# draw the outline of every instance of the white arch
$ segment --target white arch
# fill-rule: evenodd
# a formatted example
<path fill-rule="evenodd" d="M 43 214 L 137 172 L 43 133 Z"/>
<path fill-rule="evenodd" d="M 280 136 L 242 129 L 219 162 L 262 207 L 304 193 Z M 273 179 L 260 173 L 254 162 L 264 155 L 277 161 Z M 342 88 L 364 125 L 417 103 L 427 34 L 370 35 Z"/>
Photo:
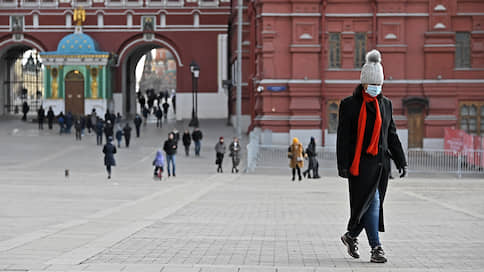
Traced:
<path fill-rule="evenodd" d="M 179 54 L 170 44 L 163 40 L 155 38 L 150 40 L 144 39 L 145 38 L 141 38 L 131 42 L 126 46 L 123 49 L 120 53 L 119 57 L 118 58 L 116 66 L 119 67 L 121 61 L 126 54 L 128 50 L 129 49 L 135 44 L 140 42 L 153 43 L 159 43 L 170 50 L 172 52 L 176 59 L 179 67 L 183 67 L 184 66 L 181 60 L 181 58 Z"/>

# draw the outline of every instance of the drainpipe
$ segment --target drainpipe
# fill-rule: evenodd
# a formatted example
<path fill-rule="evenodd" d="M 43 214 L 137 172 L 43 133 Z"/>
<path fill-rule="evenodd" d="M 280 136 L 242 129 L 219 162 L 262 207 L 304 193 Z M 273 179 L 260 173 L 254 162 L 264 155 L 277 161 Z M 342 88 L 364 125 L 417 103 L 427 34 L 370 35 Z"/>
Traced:
<path fill-rule="evenodd" d="M 236 124 L 237 137 L 241 139 L 241 129 L 242 99 L 242 60 L 243 62 L 242 55 L 242 42 L 243 20 L 243 0 L 238 0 L 238 20 L 237 43 L 237 67 L 238 71 L 237 72 L 236 105 Z"/>
<path fill-rule="evenodd" d="M 323 120 L 327 120 L 325 112 L 326 112 L 327 105 L 324 105 L 324 91 L 325 82 L 324 84 L 325 76 L 326 65 L 327 56 L 324 54 L 326 29 L 325 14 L 326 9 L 327 5 L 327 0 L 321 0 L 321 6 L 320 10 L 321 14 L 320 27 L 320 31 L 321 53 L 320 52 L 321 60 L 321 67 L 320 75 L 321 81 L 321 88 L 320 92 L 321 98 L 321 114 L 320 112 L 321 124 L 320 122 L 322 136 L 321 134 L 322 139 L 320 145 L 325 145 L 324 128 L 324 124 L 328 123 Z"/>

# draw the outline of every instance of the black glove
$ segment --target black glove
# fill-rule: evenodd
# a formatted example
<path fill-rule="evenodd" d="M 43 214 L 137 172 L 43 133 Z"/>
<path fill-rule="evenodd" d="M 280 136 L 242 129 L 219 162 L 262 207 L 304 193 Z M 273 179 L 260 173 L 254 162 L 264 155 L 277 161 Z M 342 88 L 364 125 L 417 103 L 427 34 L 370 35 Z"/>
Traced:
<path fill-rule="evenodd" d="M 398 171 L 400 175 L 400 178 L 406 177 L 407 173 L 407 167 L 403 167 L 398 170 Z"/>
<path fill-rule="evenodd" d="M 343 170 L 339 170 L 338 173 L 340 177 L 344 178 L 348 178 L 349 176 L 349 171 L 346 169 L 341 169 Z"/>

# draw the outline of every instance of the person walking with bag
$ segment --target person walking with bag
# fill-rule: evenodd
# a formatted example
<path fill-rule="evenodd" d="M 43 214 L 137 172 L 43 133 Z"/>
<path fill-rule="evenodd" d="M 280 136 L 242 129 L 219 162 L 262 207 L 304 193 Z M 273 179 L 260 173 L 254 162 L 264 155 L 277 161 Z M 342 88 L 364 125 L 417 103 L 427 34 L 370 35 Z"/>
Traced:
<path fill-rule="evenodd" d="M 240 163 L 240 153 L 241 147 L 239 141 L 240 140 L 236 137 L 234 137 L 233 141 L 230 145 L 229 148 L 230 152 L 230 156 L 232 159 L 232 173 L 238 173 L 239 171 L 238 167 Z"/>
<path fill-rule="evenodd" d="M 222 167 L 223 163 L 224 155 L 226 151 L 226 147 L 224 143 L 224 138 L 220 136 L 219 140 L 215 146 L 216 156 L 216 165 L 218 165 L 217 170 L 218 173 L 223 173 L 223 171 Z"/>
<path fill-rule="evenodd" d="M 201 145 L 201 141 L 203 137 L 203 135 L 201 131 L 200 131 L 198 127 L 196 127 L 193 132 L 192 134 L 192 138 L 194 142 L 195 148 L 195 154 L 196 156 L 200 156 Z"/>
<path fill-rule="evenodd" d="M 407 164 L 401 143 L 396 132 L 396 128 L 392 115 L 392 101 L 381 94 L 384 77 L 380 53 L 376 50 L 372 50 L 366 56 L 366 62 L 362 68 L 360 77 L 361 83 L 357 86 L 352 95 L 343 99 L 340 104 L 337 137 L 337 163 L 339 176 L 349 180 L 350 216 L 346 232 L 341 239 L 351 257 L 356 258 L 360 257 L 358 249 L 358 236 L 365 229 L 371 250 L 370 261 L 376 263 L 385 263 L 387 260 L 379 238 L 379 232 L 385 232 L 383 217 L 383 205 L 386 193 L 390 168 L 390 155 L 393 159 L 402 178 L 406 176 L 406 168 Z"/>
<path fill-rule="evenodd" d="M 128 148 L 130 143 L 131 133 L 132 128 L 129 125 L 129 123 L 126 123 L 123 129 L 123 133 L 125 140 L 125 144 L 126 148 Z"/>
<path fill-rule="evenodd" d="M 291 145 L 289 146 L 288 151 L 288 158 L 290 159 L 290 163 L 289 165 L 291 169 L 292 167 L 292 181 L 295 181 L 295 176 L 297 170 L 298 177 L 300 182 L 302 180 L 301 171 L 301 170 L 304 166 L 304 149 L 302 145 L 299 141 L 298 138 L 294 137 Z"/>

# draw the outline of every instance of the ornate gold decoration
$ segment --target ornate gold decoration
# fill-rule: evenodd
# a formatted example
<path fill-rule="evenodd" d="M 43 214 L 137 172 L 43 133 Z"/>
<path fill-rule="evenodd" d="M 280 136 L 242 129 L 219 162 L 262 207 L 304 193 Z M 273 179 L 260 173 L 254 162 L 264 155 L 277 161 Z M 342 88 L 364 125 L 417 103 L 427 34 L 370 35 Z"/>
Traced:
<path fill-rule="evenodd" d="M 85 11 L 82 6 L 78 6 L 74 11 L 73 19 L 77 26 L 81 26 L 84 21 L 85 23 L 85 19 L 86 15 Z"/>
<path fill-rule="evenodd" d="M 58 81 L 57 83 L 58 69 L 56 68 L 52 68 L 51 72 L 52 82 L 51 87 L 52 91 L 51 94 L 51 98 L 55 99 L 58 98 Z"/>
<path fill-rule="evenodd" d="M 97 68 L 93 68 L 89 71 L 91 71 L 91 98 L 94 99 L 98 98 L 98 87 L 97 78 L 98 72 Z"/>

